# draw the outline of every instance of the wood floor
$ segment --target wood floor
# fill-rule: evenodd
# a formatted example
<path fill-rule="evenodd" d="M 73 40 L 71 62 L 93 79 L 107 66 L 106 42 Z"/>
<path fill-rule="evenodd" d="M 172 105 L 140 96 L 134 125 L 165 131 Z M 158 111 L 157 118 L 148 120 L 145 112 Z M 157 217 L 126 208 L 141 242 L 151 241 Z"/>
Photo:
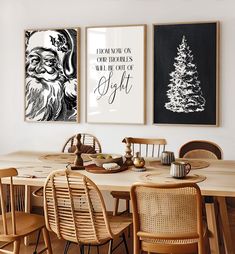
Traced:
<path fill-rule="evenodd" d="M 58 240 L 56 236 L 55 235 L 51 235 L 51 241 L 53 250 L 53 254 L 63 254 L 64 250 L 64 247 L 66 242 L 63 240 Z M 20 254 L 33 254 L 35 246 L 36 245 L 25 246 L 22 242 L 20 250 Z M 79 247 L 75 244 L 71 244 L 69 248 L 68 254 L 80 254 Z M 125 249 L 123 244 L 121 244 L 114 252 L 114 254 L 126 254 Z M 107 254 L 108 252 L 108 244 L 99 247 L 99 254 Z M 131 254 L 132 252 L 132 237 L 128 237 L 127 233 L 126 236 L 129 252 Z M 98 254 L 97 251 L 96 247 L 92 247 L 90 251 L 90 254 Z M 43 247 L 43 243 L 40 243 L 40 244 L 38 248 L 38 252 L 41 248 L 40 247 Z M 114 243 L 114 247 L 119 241 L 119 239 L 116 239 Z M 89 253 L 87 251 L 87 249 L 85 253 Z M 9 249 L 11 248 L 6 248 Z"/>
<path fill-rule="evenodd" d="M 53 254 L 63 254 L 64 250 L 65 242 L 64 240 L 58 240 L 56 236 L 51 234 L 50 236 L 53 250 Z M 33 254 L 33 253 L 35 246 L 34 244 L 33 244 L 29 246 L 25 246 L 22 242 L 20 250 L 20 254 Z M 69 249 L 68 254 L 80 254 L 79 247 L 75 244 L 71 244 Z M 126 237 L 128 245 L 129 253 L 131 254 L 132 252 L 132 235 L 130 238 L 126 233 Z M 103 246 L 99 247 L 99 254 L 107 254 L 108 250 L 108 244 Z M 114 253 L 115 254 L 125 254 L 125 249 L 123 244 L 117 248 Z M 91 254 L 98 254 L 96 248 L 92 246 L 90 253 Z M 235 241 L 235 226 L 231 227 L 233 240 Z M 42 247 L 43 247 L 43 243 L 40 243 L 38 249 L 39 251 L 41 246 Z M 117 239 L 114 244 L 116 245 L 118 243 L 119 239 Z M 10 249 L 9 247 L 6 249 Z"/>
<path fill-rule="evenodd" d="M 53 254 L 63 254 L 64 250 L 65 242 L 64 240 L 58 240 L 56 236 L 51 234 L 50 236 L 53 250 Z M 235 211 L 229 213 L 229 220 L 231 224 L 231 230 L 233 241 L 235 241 Z M 33 254 L 34 249 L 35 245 L 26 246 L 22 243 L 21 245 L 20 254 Z M 68 254 L 80 254 L 79 247 L 75 244 L 71 244 L 69 249 Z M 128 238 L 128 234 L 126 232 L 126 237 L 130 254 L 132 253 L 132 236 Z M 123 245 L 123 244 L 115 250 L 114 254 L 125 254 L 125 249 Z M 99 248 L 99 254 L 106 254 L 108 250 L 108 244 Z M 97 254 L 97 250 L 94 246 L 93 248 L 91 248 L 90 254 Z M 41 250 L 40 249 L 43 245 L 41 242 L 37 250 Z M 114 244 L 118 244 L 119 239 L 117 239 Z M 11 248 L 6 248 L 9 249 Z"/>

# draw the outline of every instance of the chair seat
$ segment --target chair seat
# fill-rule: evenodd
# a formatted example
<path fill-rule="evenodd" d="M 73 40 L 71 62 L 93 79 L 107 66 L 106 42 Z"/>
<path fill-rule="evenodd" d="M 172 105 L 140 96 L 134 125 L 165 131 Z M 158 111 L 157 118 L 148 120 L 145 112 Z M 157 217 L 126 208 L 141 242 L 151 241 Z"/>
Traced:
<path fill-rule="evenodd" d="M 130 200 L 130 192 L 126 191 L 112 191 L 111 194 L 113 197 L 113 198 L 117 198 L 122 199 Z"/>
<path fill-rule="evenodd" d="M 114 238 L 118 237 L 119 236 L 131 225 L 132 225 L 132 214 L 127 215 L 123 216 L 114 216 L 110 214 L 107 214 L 110 227 L 112 233 Z M 91 241 L 87 235 L 86 238 L 80 239 L 80 242 L 84 244 L 88 244 L 93 245 L 102 244 L 106 242 L 111 239 L 109 235 L 108 237 L 105 231 L 104 232 L 104 238 L 100 241 L 99 242 L 95 241 Z"/>
<path fill-rule="evenodd" d="M 16 240 L 16 239 L 29 234 L 41 228 L 45 225 L 44 217 L 39 215 L 32 214 L 21 212 L 15 212 L 16 226 L 16 235 L 13 235 L 12 232 L 11 213 L 6 213 L 6 217 L 8 228 L 8 235 L 5 235 L 4 232 L 2 224 L 2 217 L 0 220 L 0 241 L 5 241 L 7 242 Z"/>
<path fill-rule="evenodd" d="M 128 216 L 113 216 L 109 217 L 109 220 L 112 233 L 116 236 L 119 235 L 129 227 L 132 223 L 132 217 Z"/>
<path fill-rule="evenodd" d="M 132 225 L 132 216 L 116 216 L 108 215 L 108 217 L 110 228 L 114 238 L 121 236 L 122 233 L 131 225 Z M 102 244 L 106 242 L 112 238 L 108 237 L 107 236 L 105 232 L 104 235 L 105 237 L 100 241 L 99 242 L 95 241 L 91 241 L 88 236 L 86 238 L 82 239 L 80 239 L 80 242 L 84 244 L 89 244 L 93 245 Z"/>
<path fill-rule="evenodd" d="M 43 197 L 43 187 L 41 187 L 39 188 L 34 191 L 33 192 L 32 194 L 33 196 L 38 198 Z"/>
<path fill-rule="evenodd" d="M 193 238 L 185 239 L 168 240 L 166 239 L 154 239 L 140 236 L 140 238 L 142 242 L 142 247 L 147 250 L 149 247 L 154 249 L 160 247 L 160 250 L 163 250 L 168 248 L 168 245 L 171 245 L 173 249 L 175 244 L 176 249 L 178 246 L 182 246 L 182 253 L 195 252 L 196 252 L 198 247 L 198 243 L 199 239 L 197 238 L 191 239 Z M 206 239 L 208 231 L 206 222 L 204 220 L 203 225 L 203 237 L 205 243 Z M 165 248 L 162 246 L 166 245 L 166 247 Z M 138 232 L 137 235 L 139 234 Z M 186 246 L 187 244 L 187 248 Z M 184 248 L 184 252 L 183 250 Z"/>

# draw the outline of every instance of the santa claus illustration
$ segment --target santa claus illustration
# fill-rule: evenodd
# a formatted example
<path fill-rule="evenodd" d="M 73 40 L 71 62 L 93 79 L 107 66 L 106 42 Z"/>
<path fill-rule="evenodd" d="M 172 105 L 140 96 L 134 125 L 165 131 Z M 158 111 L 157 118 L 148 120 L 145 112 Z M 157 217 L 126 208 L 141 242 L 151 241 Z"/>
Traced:
<path fill-rule="evenodd" d="M 77 64 L 76 53 L 77 49 L 76 40 L 76 29 L 65 29 L 63 30 L 29 31 L 26 32 L 26 90 L 25 88 L 26 98 L 25 107 L 26 120 L 41 121 L 75 121 L 77 113 Z"/>

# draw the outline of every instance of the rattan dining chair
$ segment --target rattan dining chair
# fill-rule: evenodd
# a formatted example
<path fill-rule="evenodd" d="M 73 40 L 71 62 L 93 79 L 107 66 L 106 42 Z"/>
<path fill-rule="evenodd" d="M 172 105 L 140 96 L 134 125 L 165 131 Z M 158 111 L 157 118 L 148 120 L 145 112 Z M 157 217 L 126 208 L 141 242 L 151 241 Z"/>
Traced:
<path fill-rule="evenodd" d="M 123 143 L 129 143 L 131 147 L 131 153 L 133 157 L 135 153 L 135 152 L 139 152 L 141 157 L 160 157 L 161 153 L 165 151 L 165 147 L 167 143 L 165 139 L 160 139 L 140 138 L 127 137 L 122 140 Z M 126 209 L 120 213 L 129 213 L 130 211 L 130 194 L 129 192 L 119 191 L 112 191 L 111 194 L 114 199 L 114 206 L 113 215 L 118 215 L 119 203 L 120 199 L 125 200 L 126 204 Z"/>
<path fill-rule="evenodd" d="M 210 141 L 204 140 L 192 140 L 182 145 L 179 150 L 179 158 L 202 159 L 222 159 L 222 149 L 215 143 Z M 218 231 L 217 227 L 218 221 L 217 222 L 218 206 L 218 200 L 222 199 L 221 197 L 220 199 L 213 197 L 209 196 L 205 196 L 204 198 L 205 204 L 205 213 L 207 218 L 208 228 L 215 233 L 214 234 L 213 236 L 214 240 L 210 237 L 210 245 L 213 252 L 219 252 L 220 247 L 219 246 L 219 237 L 217 233 Z M 221 209 L 226 210 L 226 208 L 222 203 L 221 208 Z"/>
<path fill-rule="evenodd" d="M 85 133 L 79 133 L 81 134 L 81 138 L 80 140 L 84 148 L 84 151 L 81 152 L 85 153 L 101 153 L 102 151 L 101 145 L 99 141 L 96 137 L 91 134 Z M 74 135 L 68 139 L 65 143 L 62 149 L 63 154 L 65 152 L 71 153 L 75 152 L 76 148 L 76 135 Z"/>
<path fill-rule="evenodd" d="M 222 159 L 222 149 L 216 144 L 210 141 L 202 140 L 192 140 L 182 145 L 179 151 L 179 158 L 198 158 L 203 159 L 201 158 L 212 159 Z"/>
<path fill-rule="evenodd" d="M 82 145 L 83 150 L 82 153 L 101 153 L 102 151 L 101 145 L 98 139 L 94 136 L 90 134 L 84 133 L 79 133 L 81 134 L 81 138 L 80 140 L 83 146 Z M 62 153 L 74 153 L 76 149 L 76 135 L 74 135 L 68 139 L 63 146 L 62 151 Z M 33 196 L 38 197 L 42 197 L 43 195 L 43 187 L 40 187 L 33 191 Z"/>
<path fill-rule="evenodd" d="M 15 168 L 9 168 L 5 169 L 0 169 L 0 202 L 1 208 L 0 231 L 0 241 L 5 243 L 0 248 L 0 253 L 13 254 L 20 254 L 20 247 L 21 239 L 26 236 L 31 234 L 34 232 L 41 230 L 43 231 L 44 241 L 46 247 L 37 254 L 42 253 L 46 251 L 50 254 L 52 251 L 49 235 L 45 225 L 44 217 L 38 215 L 21 212 L 15 211 L 15 197 L 13 181 L 13 177 L 17 176 L 19 174 Z M 10 178 L 10 185 L 9 183 L 10 188 L 9 197 L 4 192 L 2 181 L 3 178 Z M 13 242 L 13 250 L 11 251 L 2 248 L 5 247 Z M 10 205 L 8 208 L 9 212 L 6 212 L 7 209 L 6 204 Z M 6 202 L 6 199 L 9 199 L 9 202 Z"/>
<path fill-rule="evenodd" d="M 100 246 L 109 243 L 109 254 L 110 254 L 117 248 L 113 246 L 113 240 L 121 235 L 127 254 L 128 254 L 128 248 L 126 242 L 124 231 L 132 224 L 132 221 L 116 217 L 110 219 L 107 215 L 104 201 L 101 193 L 95 184 L 87 177 L 75 171 L 66 169 L 52 172 L 47 179 L 44 186 L 44 210 L 46 221 L 46 225 L 49 231 L 53 231 L 59 239 L 64 239 L 71 242 L 79 244 L 81 254 L 84 254 L 84 246 Z M 68 248 L 68 244 L 65 251 L 66 254 Z"/>
<path fill-rule="evenodd" d="M 142 251 L 145 251 L 149 253 L 194 253 L 205 254 L 205 242 L 207 229 L 202 219 L 202 199 L 199 187 L 195 184 L 191 183 L 172 184 L 158 185 L 157 184 L 145 184 L 136 184 L 131 187 L 131 196 L 133 211 L 133 222 L 134 254 L 138 254 Z"/>

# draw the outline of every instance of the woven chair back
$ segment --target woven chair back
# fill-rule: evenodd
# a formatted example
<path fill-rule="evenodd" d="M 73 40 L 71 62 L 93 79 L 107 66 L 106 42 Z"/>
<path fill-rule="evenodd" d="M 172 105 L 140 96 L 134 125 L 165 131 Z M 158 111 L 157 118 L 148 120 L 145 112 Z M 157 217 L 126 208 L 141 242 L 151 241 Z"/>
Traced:
<path fill-rule="evenodd" d="M 209 141 L 199 140 L 194 140 L 186 143 L 180 148 L 179 153 L 179 157 L 182 158 L 195 158 L 214 159 L 222 159 L 222 150 L 218 145 L 214 143 Z"/>
<path fill-rule="evenodd" d="M 0 237 L 3 238 L 4 236 L 11 235 L 17 235 L 16 227 L 15 208 L 15 198 L 14 187 L 12 178 L 13 176 L 17 176 L 18 174 L 17 170 L 14 168 L 8 168 L 6 169 L 1 169 L 0 172 L 0 196 L 1 214 L 0 227 L 2 230 L 0 233 Z M 9 193 L 4 187 L 2 183 L 2 178 L 10 178 L 9 191 Z M 11 218 L 9 221 L 9 217 Z"/>
<path fill-rule="evenodd" d="M 101 145 L 98 139 L 94 136 L 90 134 L 84 133 L 80 133 L 81 135 L 81 143 L 86 146 L 89 146 L 94 149 L 93 150 L 92 152 L 88 149 L 87 152 L 88 153 L 96 152 L 97 153 L 101 153 L 102 151 Z M 76 140 L 76 135 L 74 135 L 68 139 L 65 143 L 62 149 L 62 152 L 67 152 L 71 153 L 75 151 L 75 146 L 77 141 Z M 86 153 L 86 151 L 83 152 Z"/>
<path fill-rule="evenodd" d="M 131 196 L 133 208 L 135 234 L 137 234 L 143 240 L 151 242 L 158 242 L 162 240 L 181 240 L 191 238 L 198 238 L 202 233 L 201 195 L 200 190 L 196 184 L 192 184 L 187 184 L 162 185 L 142 184 L 137 184 L 132 187 L 131 192 Z"/>
<path fill-rule="evenodd" d="M 127 137 L 123 139 L 124 144 L 125 143 L 127 143 L 131 144 L 132 155 L 135 155 L 136 151 L 140 153 L 140 156 L 147 157 L 160 157 L 161 154 L 164 150 L 165 152 L 165 147 L 167 143 L 165 139 L 157 139 L 139 138 Z"/>
<path fill-rule="evenodd" d="M 87 243 L 92 244 L 98 244 L 103 242 L 109 240 L 112 236 L 107 218 L 104 201 L 100 192 L 95 184 L 88 178 L 80 173 L 68 170 L 58 170 L 60 171 L 55 171 L 48 177 L 44 187 L 44 208 L 47 228 L 56 233 L 57 237 L 73 242 L 85 244 Z"/>

